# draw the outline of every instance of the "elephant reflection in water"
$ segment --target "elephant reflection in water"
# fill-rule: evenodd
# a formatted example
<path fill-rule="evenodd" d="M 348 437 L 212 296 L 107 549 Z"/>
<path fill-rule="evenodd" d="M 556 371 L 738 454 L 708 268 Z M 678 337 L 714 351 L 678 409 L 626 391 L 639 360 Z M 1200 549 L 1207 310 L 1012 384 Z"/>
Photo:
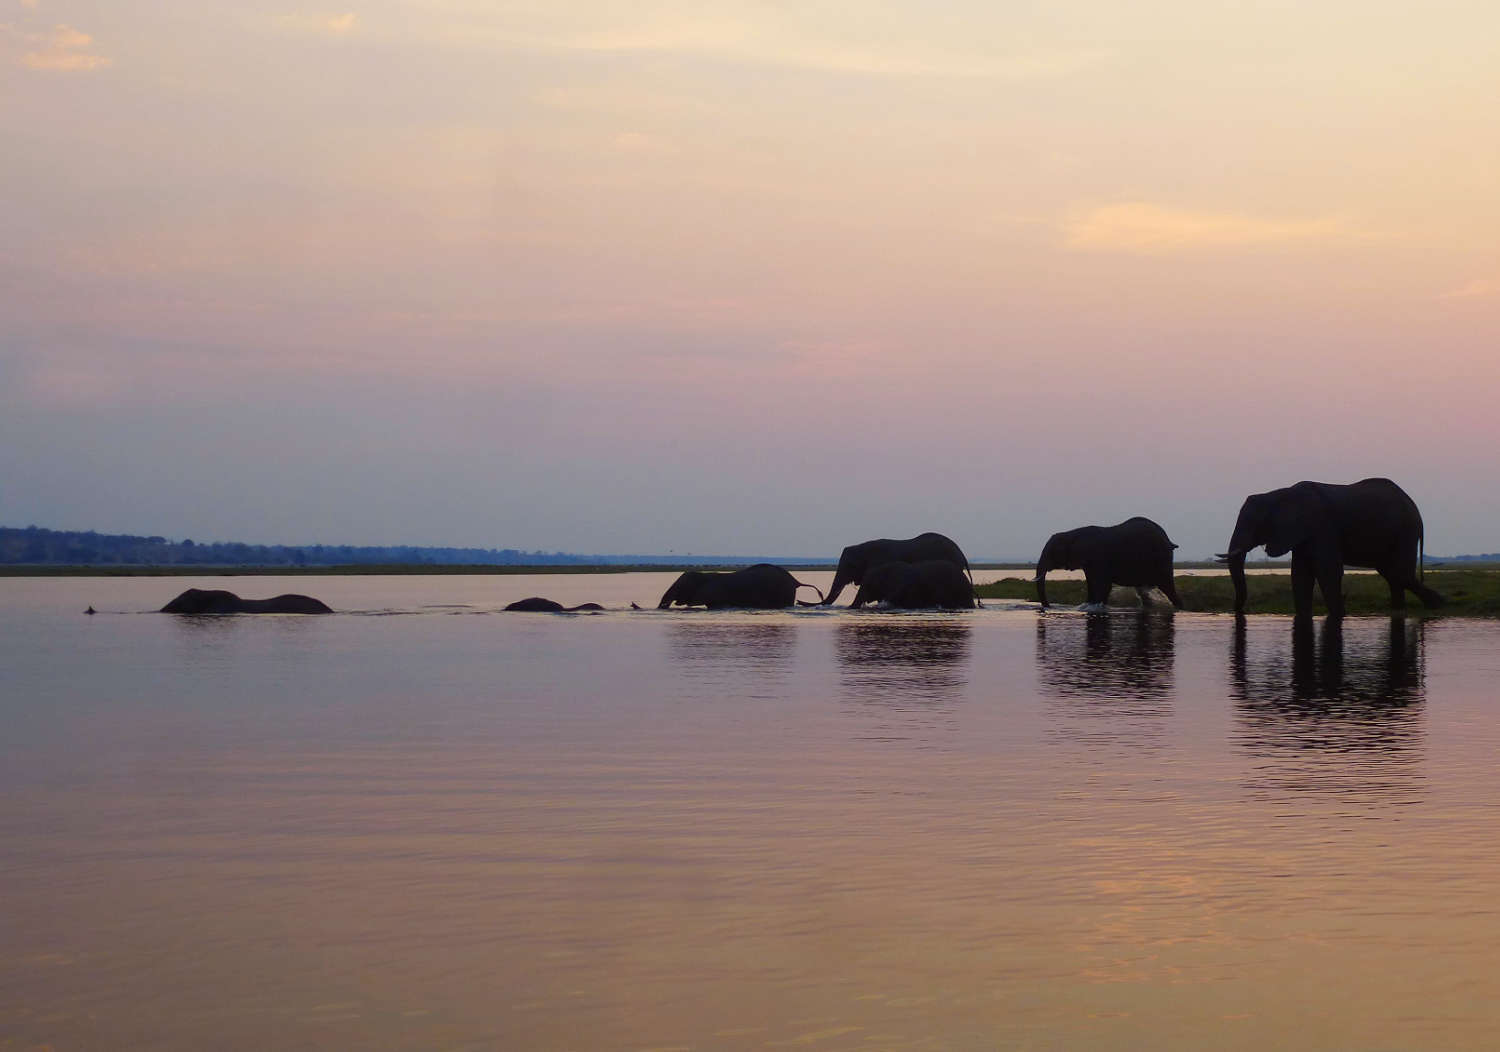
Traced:
<path fill-rule="evenodd" d="M 835 643 L 843 698 L 859 704 L 860 715 L 877 715 L 877 738 L 903 739 L 951 722 L 953 710 L 967 688 L 971 638 L 971 626 L 956 618 L 913 620 L 885 616 L 874 621 L 846 622 L 837 625 Z"/>
<path fill-rule="evenodd" d="M 1036 621 L 1036 653 L 1039 682 L 1043 694 L 1069 703 L 1048 707 L 1062 736 L 1094 743 L 1123 742 L 1136 746 L 1162 739 L 1172 713 L 1175 625 L 1170 611 L 1158 607 L 1090 613 L 1043 613 Z"/>
<path fill-rule="evenodd" d="M 790 624 L 704 620 L 686 620 L 669 625 L 667 636 L 674 665 L 696 684 L 724 683 L 739 692 L 746 681 L 770 686 L 784 681 L 791 671 L 796 647 L 796 627 Z M 750 697 L 762 696 L 758 688 Z"/>
<path fill-rule="evenodd" d="M 1259 654 L 1254 654 L 1245 617 L 1237 618 L 1229 661 L 1230 689 L 1237 713 L 1236 741 L 1260 761 L 1254 783 L 1259 787 L 1408 795 L 1419 789 L 1425 698 L 1422 624 L 1397 615 L 1382 622 L 1328 618 L 1317 628 L 1311 618 L 1298 618 L 1293 624 L 1289 652 L 1279 623 Z"/>
<path fill-rule="evenodd" d="M 1174 622 L 1163 610 L 1143 609 L 1090 613 L 1084 616 L 1047 614 L 1037 618 L 1036 650 L 1043 690 L 1060 697 L 1093 697 L 1119 700 L 1168 697 L 1173 690 Z"/>

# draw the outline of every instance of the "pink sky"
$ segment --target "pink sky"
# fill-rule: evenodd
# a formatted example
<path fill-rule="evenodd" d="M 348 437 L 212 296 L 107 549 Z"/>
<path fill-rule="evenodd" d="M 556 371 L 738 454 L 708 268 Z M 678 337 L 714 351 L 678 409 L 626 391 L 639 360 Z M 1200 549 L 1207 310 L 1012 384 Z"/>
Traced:
<path fill-rule="evenodd" d="M 1052 530 L 1148 514 L 1193 558 L 1222 548 L 1243 495 L 1305 479 L 1396 478 L 1423 508 L 1431 552 L 1500 550 L 1494 402 L 1500 305 L 1499 10 L 1482 3 L 1255 5 L 1056 3 L 1029 13 L 983 3 L 889 4 L 854 21 L 836 5 L 393 2 L 331 8 L 0 1 L 0 523 L 271 542 L 432 543 L 593 551 L 830 554 L 853 540 L 939 528 L 977 557 L 1035 553 Z"/>

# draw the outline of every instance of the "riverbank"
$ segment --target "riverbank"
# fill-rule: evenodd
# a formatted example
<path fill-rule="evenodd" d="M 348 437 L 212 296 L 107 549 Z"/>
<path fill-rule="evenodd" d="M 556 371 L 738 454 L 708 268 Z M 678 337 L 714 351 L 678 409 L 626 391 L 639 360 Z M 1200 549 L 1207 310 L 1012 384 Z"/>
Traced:
<path fill-rule="evenodd" d="M 1500 617 L 1500 569 L 1466 569 L 1462 570 L 1427 570 L 1424 582 L 1448 600 L 1442 608 L 1428 610 L 1408 592 L 1408 614 L 1421 616 Z M 1174 582 L 1187 611 L 1232 613 L 1233 584 L 1227 576 L 1177 576 Z M 1290 575 L 1284 573 L 1248 574 L 1246 614 L 1294 614 Z M 1389 588 L 1380 576 L 1367 573 L 1346 573 L 1342 581 L 1348 615 L 1382 615 L 1390 612 Z M 1008 577 L 979 585 L 976 590 L 983 599 L 1036 600 L 1036 585 L 1031 578 Z M 1087 599 L 1083 580 L 1047 580 L 1048 601 L 1059 606 L 1079 605 Z M 1135 590 L 1117 587 L 1111 597 L 1111 606 L 1140 606 Z M 1315 614 L 1326 612 L 1319 594 L 1315 593 Z"/>

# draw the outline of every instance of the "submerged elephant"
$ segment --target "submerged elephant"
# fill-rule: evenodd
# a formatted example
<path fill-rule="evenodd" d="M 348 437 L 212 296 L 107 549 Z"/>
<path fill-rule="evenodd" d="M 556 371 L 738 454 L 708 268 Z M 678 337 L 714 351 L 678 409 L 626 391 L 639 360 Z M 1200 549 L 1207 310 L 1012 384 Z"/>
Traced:
<path fill-rule="evenodd" d="M 1228 566 L 1235 590 L 1235 613 L 1243 613 L 1247 595 L 1244 566 L 1247 551 L 1263 545 L 1270 558 L 1292 553 L 1291 572 L 1295 611 L 1298 617 L 1311 616 L 1314 583 L 1320 588 L 1330 617 L 1344 617 L 1342 576 L 1344 565 L 1373 568 L 1388 582 L 1393 609 L 1405 609 L 1405 591 L 1411 589 L 1428 608 L 1442 605 L 1444 597 L 1420 582 L 1420 560 L 1423 544 L 1423 522 L 1417 506 L 1397 484 L 1386 478 L 1372 478 L 1346 485 L 1304 481 L 1285 488 L 1248 496 L 1242 506 L 1227 551 L 1217 557 Z"/>
<path fill-rule="evenodd" d="M 529 597 L 507 605 L 504 610 L 508 612 L 578 612 L 603 611 L 603 607 L 596 603 L 586 603 L 571 607 L 565 607 L 555 601 L 540 597 Z"/>
<path fill-rule="evenodd" d="M 867 572 L 874 567 L 887 563 L 915 563 L 934 560 L 944 560 L 955 564 L 965 573 L 970 572 L 966 556 L 956 543 L 940 533 L 927 532 L 912 538 L 900 540 L 880 538 L 845 547 L 840 557 L 835 576 L 823 605 L 831 605 L 847 585 L 861 585 Z M 972 574 L 968 579 L 972 586 Z"/>
<path fill-rule="evenodd" d="M 976 602 L 972 583 L 959 565 L 945 559 L 933 559 L 914 563 L 900 562 L 887 562 L 868 569 L 851 606 L 857 608 L 869 603 L 885 602 L 888 606 L 912 609 L 940 607 L 950 609 L 973 608 Z"/>
<path fill-rule="evenodd" d="M 707 572 L 692 570 L 684 572 L 661 598 L 657 609 L 666 609 L 675 604 L 685 606 L 705 606 L 710 609 L 736 607 L 764 609 L 784 608 L 795 605 L 797 589 L 805 587 L 812 588 L 822 599 L 822 593 L 814 586 L 800 583 L 786 570 L 771 564 L 761 563 L 730 572 Z"/>
<path fill-rule="evenodd" d="M 205 590 L 189 588 L 162 608 L 161 612 L 181 614 L 287 613 L 302 614 L 333 613 L 327 605 L 312 597 L 298 594 L 286 594 L 267 599 L 242 599 L 234 593 L 223 590 Z"/>
<path fill-rule="evenodd" d="M 1183 607 L 1173 582 L 1172 555 L 1177 546 L 1171 542 L 1163 528 L 1150 519 L 1137 516 L 1112 526 L 1086 526 L 1053 534 L 1046 544 L 1037 562 L 1035 579 L 1039 603 L 1046 608 L 1045 577 L 1053 569 L 1084 570 L 1088 604 L 1106 604 L 1113 584 L 1135 587 L 1145 603 L 1145 591 L 1152 587 L 1159 587 L 1176 609 Z"/>

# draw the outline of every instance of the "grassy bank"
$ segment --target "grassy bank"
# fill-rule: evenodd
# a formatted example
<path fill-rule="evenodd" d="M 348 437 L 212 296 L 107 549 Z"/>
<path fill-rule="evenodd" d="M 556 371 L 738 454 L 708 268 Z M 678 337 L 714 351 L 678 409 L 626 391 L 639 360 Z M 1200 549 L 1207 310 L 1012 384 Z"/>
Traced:
<path fill-rule="evenodd" d="M 1427 610 L 1408 592 L 1408 612 L 1415 615 L 1439 616 L 1500 617 L 1500 570 L 1427 570 L 1425 582 L 1449 600 L 1446 605 L 1434 611 Z M 1233 585 L 1228 577 L 1177 576 L 1176 587 L 1187 611 L 1231 612 L 1233 608 Z M 1290 574 L 1247 574 L 1247 613 L 1293 614 Z M 1380 615 L 1390 612 L 1389 588 L 1378 575 L 1346 573 L 1342 581 L 1348 615 Z M 1006 578 L 977 586 L 981 598 L 1036 600 L 1036 587 L 1030 576 Z M 1084 581 L 1047 580 L 1048 601 L 1061 606 L 1082 604 L 1086 598 Z M 1139 606 L 1139 602 L 1133 589 L 1115 588 L 1110 605 Z M 1326 612 L 1319 595 L 1315 592 L 1315 614 Z"/>

